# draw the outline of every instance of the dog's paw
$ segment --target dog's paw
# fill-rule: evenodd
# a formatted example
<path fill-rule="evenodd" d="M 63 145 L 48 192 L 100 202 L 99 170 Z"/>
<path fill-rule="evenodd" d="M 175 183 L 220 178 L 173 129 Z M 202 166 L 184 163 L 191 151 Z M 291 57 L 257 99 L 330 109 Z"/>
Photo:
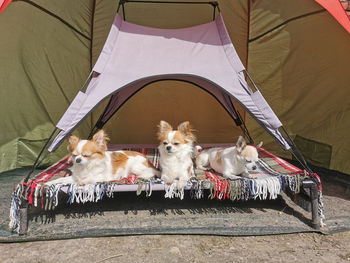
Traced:
<path fill-rule="evenodd" d="M 224 177 L 234 180 L 240 179 L 241 177 L 236 175 L 230 174 L 223 174 Z"/>
<path fill-rule="evenodd" d="M 206 171 L 210 169 L 210 168 L 205 167 L 200 165 L 199 165 L 197 166 L 196 167 L 196 168 L 202 170 Z"/>
<path fill-rule="evenodd" d="M 243 177 L 251 179 L 257 179 L 257 175 L 253 174 L 251 174 L 248 172 L 244 172 L 240 175 Z"/>
<path fill-rule="evenodd" d="M 183 180 L 179 180 L 177 183 L 176 187 L 179 191 L 180 190 L 184 189 L 187 184 L 187 181 Z"/>
<path fill-rule="evenodd" d="M 258 176 L 253 174 L 249 174 L 247 177 L 250 179 L 257 179 L 258 177 Z"/>
<path fill-rule="evenodd" d="M 162 176 L 161 179 L 161 181 L 162 179 L 164 183 L 169 185 L 173 184 L 174 180 L 173 179 L 166 176 Z"/>

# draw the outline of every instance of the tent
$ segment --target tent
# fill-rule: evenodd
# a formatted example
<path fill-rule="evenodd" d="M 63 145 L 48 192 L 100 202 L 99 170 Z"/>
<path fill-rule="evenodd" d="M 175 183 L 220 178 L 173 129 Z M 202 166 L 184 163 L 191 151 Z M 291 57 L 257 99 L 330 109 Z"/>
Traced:
<path fill-rule="evenodd" d="M 327 12 L 314 2 L 294 1 L 290 3 L 263 1 L 221 1 L 220 6 L 229 34 L 243 63 L 253 77 L 268 102 L 299 144 L 305 156 L 315 164 L 349 173 L 348 155 L 350 150 L 344 148 L 349 121 L 349 110 L 345 99 L 348 95 L 346 77 L 348 59 L 342 54 L 349 44 L 349 35 Z M 116 1 L 79 1 L 72 3 L 63 1 L 59 3 L 35 1 L 13 1 L 0 15 L 1 45 L 1 65 L 2 95 L 1 111 L 5 113 L 1 121 L 2 130 L 0 139 L 1 165 L 2 170 L 31 165 L 56 124 L 85 80 L 95 63 L 108 33 L 116 8 Z M 119 143 L 140 142 L 154 142 L 155 121 L 144 117 L 140 123 L 134 121 L 139 112 L 135 110 L 146 100 L 150 106 L 154 104 L 154 97 L 168 98 L 168 105 L 177 106 L 169 94 L 173 95 L 163 82 L 156 82 L 127 101 L 106 128 L 114 131 L 112 140 Z M 126 7 L 128 21 L 148 26 L 171 28 L 187 27 L 211 21 L 211 7 L 167 7 L 155 5 L 151 7 L 130 5 Z M 194 124 L 202 132 L 199 141 L 229 142 L 241 131 L 234 128 L 235 123 L 217 104 L 211 97 L 197 89 L 188 94 L 193 98 L 199 98 L 197 108 L 207 111 L 190 113 L 200 115 L 202 121 Z M 283 156 L 290 156 L 273 144 L 273 139 L 237 106 L 253 137 L 264 142 L 268 148 Z M 77 132 L 86 137 L 100 115 L 102 107 L 84 121 Z M 145 113 L 157 120 L 162 113 L 151 107 Z M 170 86 L 179 86 L 183 93 L 188 92 L 187 84 L 172 81 Z M 50 155 L 47 161 L 52 163 L 58 156 Z M 142 125 L 147 133 L 142 133 L 137 125 Z M 179 116 L 171 116 L 171 121 L 177 121 Z M 183 112 L 189 112 L 188 108 L 184 108 Z M 215 116 L 214 120 L 205 116 Z M 187 100 L 182 97 L 174 100 Z M 337 93 L 332 90 L 336 85 Z"/>
<path fill-rule="evenodd" d="M 267 190 L 262 195 L 265 200 L 269 190 L 268 184 L 273 185 L 272 189 L 278 189 L 277 193 L 287 184 L 296 186 L 299 190 L 302 186 L 310 189 L 310 200 L 312 204 L 312 220 L 315 228 L 319 228 L 323 221 L 321 184 L 319 178 L 309 167 L 298 149 L 278 118 L 268 104 L 246 70 L 237 53 L 232 43 L 225 25 L 221 12 L 216 2 L 196 2 L 212 6 L 214 11 L 213 21 L 195 26 L 178 29 L 163 29 L 139 25 L 125 21 L 125 4 L 130 1 L 121 1 L 110 31 L 101 52 L 88 77 L 49 137 L 37 157 L 31 170 L 23 181 L 17 185 L 12 196 L 10 216 L 11 220 L 10 227 L 25 234 L 27 221 L 20 218 L 27 218 L 27 204 L 32 202 L 32 197 L 36 198 L 38 192 L 46 191 L 46 198 L 55 197 L 65 184 L 58 184 L 53 187 L 42 186 L 42 178 L 51 178 L 57 175 L 50 170 L 57 171 L 69 165 L 68 157 L 64 158 L 59 162 L 38 175 L 34 180 L 29 181 L 31 174 L 35 169 L 50 153 L 55 151 L 70 134 L 100 105 L 108 98 L 110 99 L 104 110 L 98 119 L 90 134 L 96 129 L 102 128 L 112 117 L 132 96 L 152 83 L 166 81 L 186 82 L 203 90 L 216 99 L 248 138 L 251 139 L 233 100 L 237 103 L 285 150 L 289 150 L 305 169 L 306 173 L 299 169 L 287 175 L 287 179 L 280 173 L 278 178 L 258 178 L 256 182 L 242 182 L 249 187 L 242 192 L 246 195 L 255 199 L 259 195 L 249 195 L 259 189 Z M 100 196 L 100 185 L 95 185 L 89 190 L 73 183 L 68 187 L 74 197 L 76 192 L 81 190 L 85 193 L 77 196 Z M 166 192 L 165 196 L 176 194 L 183 198 L 183 188 L 180 193 L 174 191 L 175 182 L 170 187 L 160 183 Z M 137 109 L 140 113 L 136 121 L 144 116 L 143 109 L 150 105 L 144 104 L 143 108 Z M 123 11 L 123 20 L 117 12 L 121 6 Z M 234 183 L 236 189 L 242 190 L 240 179 L 238 184 Z M 274 177 L 277 171 L 273 170 L 266 175 Z M 177 101 L 177 107 L 182 107 L 183 101 Z M 191 107 L 196 107 L 196 101 L 192 101 Z M 46 204 L 58 202 L 50 199 Z M 226 185 L 230 185 L 225 182 L 225 189 L 223 193 L 226 197 Z M 247 85 L 246 78 L 251 82 L 252 86 Z M 277 194 L 269 192 L 275 199 Z M 139 131 L 144 131 L 144 127 L 140 126 Z M 27 193 L 24 197 L 19 193 L 23 192 Z M 184 118 L 186 114 L 175 117 Z M 300 192 L 295 188 L 295 195 Z M 282 163 L 283 167 L 291 165 Z M 313 180 L 305 179 L 305 175 Z M 149 181 L 150 189 L 153 182 Z M 174 113 L 180 113 L 175 108 Z M 209 119 L 204 115 L 204 121 Z M 157 2 L 168 4 L 171 2 Z M 159 98 L 154 97 L 156 103 Z M 303 180 L 299 179 L 302 173 Z M 278 162 L 278 158 L 272 157 Z M 293 179 L 294 183 L 289 184 Z M 47 153 L 43 155 L 46 149 Z M 193 186 L 191 182 L 191 191 Z"/>

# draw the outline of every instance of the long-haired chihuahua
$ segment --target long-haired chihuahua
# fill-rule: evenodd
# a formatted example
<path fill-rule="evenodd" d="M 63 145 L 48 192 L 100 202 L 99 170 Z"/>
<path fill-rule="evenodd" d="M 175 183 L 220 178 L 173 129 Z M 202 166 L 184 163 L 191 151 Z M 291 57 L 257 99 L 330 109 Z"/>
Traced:
<path fill-rule="evenodd" d="M 70 153 L 70 159 L 72 163 L 72 167 L 69 168 L 71 172 L 71 176 L 65 177 L 50 181 L 45 184 L 64 183 L 75 183 L 79 185 L 92 184 L 99 182 L 106 182 L 114 180 L 119 180 L 126 177 L 130 174 L 134 174 L 140 178 L 147 180 L 160 174 L 147 159 L 143 154 L 133 151 L 107 151 L 107 144 L 108 138 L 104 131 L 101 130 L 93 136 L 92 140 L 82 140 L 73 135 L 68 138 L 68 149 Z"/>
<path fill-rule="evenodd" d="M 186 121 L 178 125 L 177 130 L 174 130 L 170 124 L 162 120 L 158 126 L 158 137 L 160 144 L 158 147 L 160 154 L 161 179 L 167 184 L 171 184 L 176 181 L 178 189 L 183 189 L 190 178 L 193 171 L 193 163 L 192 159 L 193 155 L 193 144 L 195 140 L 195 136 L 193 133 L 193 129 L 188 121 Z"/>

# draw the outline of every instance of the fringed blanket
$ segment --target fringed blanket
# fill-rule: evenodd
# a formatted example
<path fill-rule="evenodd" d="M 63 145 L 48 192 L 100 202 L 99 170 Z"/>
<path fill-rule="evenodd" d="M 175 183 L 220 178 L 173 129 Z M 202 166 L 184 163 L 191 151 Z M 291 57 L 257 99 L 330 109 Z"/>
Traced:
<path fill-rule="evenodd" d="M 151 195 L 153 190 L 165 190 L 165 198 L 184 198 L 184 190 L 178 190 L 175 183 L 171 185 L 166 185 L 159 179 L 146 181 L 138 179 L 135 175 L 129 175 L 129 177 L 119 181 L 113 181 L 100 183 L 93 185 L 80 186 L 73 184 L 57 184 L 49 186 L 44 185 L 45 182 L 67 175 L 66 169 L 71 165 L 67 156 L 44 171 L 40 173 L 27 183 L 21 182 L 15 187 L 12 197 L 10 216 L 10 228 L 16 231 L 19 227 L 19 208 L 21 204 L 21 200 L 27 200 L 29 205 L 40 207 L 45 210 L 54 209 L 58 204 L 58 196 L 59 192 L 64 192 L 69 195 L 68 204 L 76 203 L 95 202 L 100 200 L 105 196 L 112 197 L 115 192 L 126 191 L 135 191 L 138 196 L 143 191 L 145 191 L 147 196 Z M 249 172 L 256 175 L 257 179 L 242 178 L 237 180 L 226 179 L 213 171 L 204 171 L 196 169 L 191 179 L 186 185 L 185 190 L 189 190 L 191 198 L 199 199 L 204 197 L 204 189 L 208 189 L 209 193 L 208 198 L 238 200 L 261 199 L 259 200 L 271 199 L 275 199 L 281 191 L 287 188 L 294 193 L 299 193 L 302 177 L 306 176 L 303 171 L 280 158 L 270 153 L 263 148 L 259 148 L 259 155 L 260 159 L 257 165 L 257 169 Z M 127 149 L 138 151 L 146 155 L 157 169 L 159 165 L 159 157 L 157 149 Z"/>

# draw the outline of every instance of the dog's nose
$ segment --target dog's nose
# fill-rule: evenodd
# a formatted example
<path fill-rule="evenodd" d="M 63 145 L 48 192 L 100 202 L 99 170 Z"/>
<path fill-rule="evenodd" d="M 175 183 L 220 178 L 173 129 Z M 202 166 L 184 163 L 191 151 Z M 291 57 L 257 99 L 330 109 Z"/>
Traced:
<path fill-rule="evenodd" d="M 77 158 L 75 161 L 77 162 L 75 163 L 80 163 L 81 162 L 81 158 Z"/>
<path fill-rule="evenodd" d="M 257 166 L 253 165 L 255 166 L 252 166 L 252 169 L 255 170 L 257 169 Z"/>
<path fill-rule="evenodd" d="M 171 146 L 168 145 L 166 148 L 166 150 L 170 151 L 171 150 Z"/>

